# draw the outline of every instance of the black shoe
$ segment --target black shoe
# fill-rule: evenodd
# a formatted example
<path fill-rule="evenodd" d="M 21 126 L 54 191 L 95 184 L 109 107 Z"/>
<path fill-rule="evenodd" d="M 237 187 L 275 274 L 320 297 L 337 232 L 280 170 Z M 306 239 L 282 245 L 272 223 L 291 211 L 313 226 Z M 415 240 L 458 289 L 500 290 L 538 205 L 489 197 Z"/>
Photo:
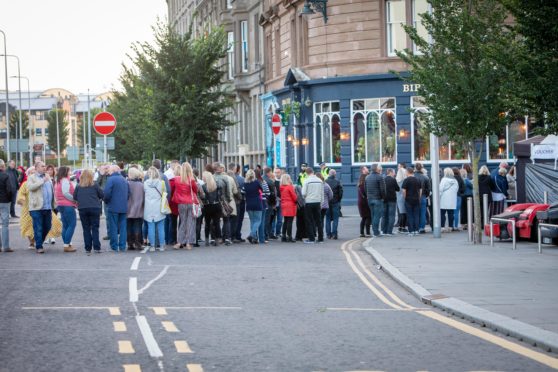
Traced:
<path fill-rule="evenodd" d="M 337 240 L 338 238 L 337 234 L 336 236 L 335 234 L 333 237 L 333 240 Z"/>
<path fill-rule="evenodd" d="M 247 239 L 249 243 L 252 243 L 253 242 L 253 238 L 250 236 L 248 236 Z"/>
<path fill-rule="evenodd" d="M 276 240 L 279 238 L 277 236 L 273 235 L 271 235 L 267 240 L 271 239 L 272 240 Z"/>
<path fill-rule="evenodd" d="M 193 247 L 199 247 L 201 246 L 197 243 L 193 244 Z"/>
<path fill-rule="evenodd" d="M 360 234 L 360 238 L 364 238 L 366 236 L 364 234 Z"/>
<path fill-rule="evenodd" d="M 101 239 L 103 240 L 107 240 L 111 239 L 107 236 L 106 236 Z"/>
<path fill-rule="evenodd" d="M 282 239 L 281 237 L 281 242 L 287 242 L 287 239 L 283 237 Z"/>
<path fill-rule="evenodd" d="M 14 214 L 15 215 L 11 215 L 11 218 L 20 218 L 20 217 Z"/>

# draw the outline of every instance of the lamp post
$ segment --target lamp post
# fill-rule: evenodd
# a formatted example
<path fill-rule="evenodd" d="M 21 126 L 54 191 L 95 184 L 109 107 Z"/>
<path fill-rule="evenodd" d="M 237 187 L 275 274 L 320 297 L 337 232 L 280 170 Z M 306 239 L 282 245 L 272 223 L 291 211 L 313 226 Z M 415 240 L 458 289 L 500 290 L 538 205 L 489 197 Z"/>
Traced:
<path fill-rule="evenodd" d="M 59 116 L 58 111 L 60 103 L 60 95 L 57 100 L 55 112 L 56 116 L 56 122 L 57 142 L 57 163 L 59 169 L 60 167 L 60 145 L 59 126 Z"/>
<path fill-rule="evenodd" d="M 88 132 L 89 152 L 89 158 L 88 167 L 91 168 L 93 163 L 92 160 L 92 152 L 93 152 L 92 148 L 91 129 L 91 122 L 90 117 L 91 113 L 90 108 L 90 99 L 89 88 L 88 91 L 88 96 L 87 94 L 88 100 Z"/>
<path fill-rule="evenodd" d="M 19 159 L 20 165 L 23 165 L 23 153 L 19 151 L 20 140 L 22 139 L 22 115 L 21 108 L 22 104 L 21 99 L 21 79 L 18 79 L 19 99 L 19 141 L 18 138 L 18 127 L 16 127 L 16 133 L 15 137 L 16 141 L 16 164 L 18 160 L 18 152 L 19 154 Z M 18 71 L 18 76 L 12 76 L 12 78 L 18 78 L 20 75 L 20 60 L 18 56 L 14 55 L 7 55 L 7 57 L 11 57 L 17 59 Z"/>
<path fill-rule="evenodd" d="M 6 139 L 7 159 L 9 163 L 11 157 L 10 155 L 9 140 L 9 136 L 10 132 L 9 125 L 10 118 L 9 117 L 9 96 L 8 75 L 7 58 L 6 35 L 4 31 L 0 30 L 3 36 L 4 40 L 4 48 L 5 70 L 5 77 L 6 111 L 6 128 L 7 132 Z"/>
<path fill-rule="evenodd" d="M 33 149 L 31 141 L 32 136 L 31 115 L 30 91 L 30 82 L 28 78 L 24 76 L 19 76 L 20 79 L 24 79 L 27 81 L 28 103 L 28 121 L 29 143 L 29 167 L 33 165 L 32 159 L 33 153 Z"/>

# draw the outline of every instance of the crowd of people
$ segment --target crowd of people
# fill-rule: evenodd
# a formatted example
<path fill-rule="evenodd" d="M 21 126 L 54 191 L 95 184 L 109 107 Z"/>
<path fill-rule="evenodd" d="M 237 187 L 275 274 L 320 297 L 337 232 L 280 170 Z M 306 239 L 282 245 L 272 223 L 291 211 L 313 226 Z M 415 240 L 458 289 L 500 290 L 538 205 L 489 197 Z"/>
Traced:
<path fill-rule="evenodd" d="M 376 237 L 393 235 L 396 226 L 398 232 L 412 236 L 426 233 L 427 226 L 433 229 L 432 181 L 423 165 L 417 162 L 412 167 L 402 163 L 398 164 L 398 169 L 389 169 L 383 174 L 381 165 L 373 163 L 370 169 L 362 166 L 357 188 L 358 208 L 361 219 L 360 232 L 361 237 L 371 236 Z M 441 225 L 443 232 L 459 231 L 467 228 L 467 198 L 473 197 L 473 170 L 469 164 L 465 164 L 460 168 L 444 168 L 439 186 Z M 481 201 L 487 195 L 489 203 L 489 217 L 503 212 L 506 201 L 511 202 L 515 201 L 515 166 L 508 171 L 509 165 L 503 161 L 491 174 L 486 164 L 479 168 L 479 192 Z M 483 214 L 483 206 L 481 202 L 481 217 Z"/>

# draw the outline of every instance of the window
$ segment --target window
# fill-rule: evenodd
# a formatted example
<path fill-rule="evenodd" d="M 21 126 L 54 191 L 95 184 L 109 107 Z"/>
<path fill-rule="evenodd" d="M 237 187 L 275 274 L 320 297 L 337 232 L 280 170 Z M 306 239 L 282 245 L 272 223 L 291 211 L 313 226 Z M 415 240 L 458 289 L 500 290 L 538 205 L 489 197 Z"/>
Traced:
<path fill-rule="evenodd" d="M 47 136 L 48 136 L 49 132 L 49 129 L 48 128 L 44 128 L 44 135 Z"/>
<path fill-rule="evenodd" d="M 241 62 L 242 72 L 247 72 L 248 70 L 248 22 L 246 21 L 241 21 L 240 26 L 241 24 Z"/>
<path fill-rule="evenodd" d="M 422 97 L 414 96 L 416 97 L 411 97 L 411 104 L 412 114 L 411 112 L 412 130 L 413 156 L 414 161 L 430 161 L 430 135 L 427 130 L 423 117 L 418 113 L 428 113 L 428 110 L 424 104 Z"/>
<path fill-rule="evenodd" d="M 402 26 L 406 23 L 406 4 L 405 0 L 388 0 L 386 3 L 386 26 L 387 48 L 387 52 L 388 56 L 395 56 L 395 50 L 403 50 L 406 46 L 407 36 Z"/>
<path fill-rule="evenodd" d="M 514 158 L 513 149 L 513 144 L 518 141 L 524 140 L 528 138 L 528 117 L 518 118 L 508 125 L 506 127 L 503 132 L 498 135 L 492 135 L 487 137 L 488 157 L 489 160 L 510 160 Z"/>
<path fill-rule="evenodd" d="M 36 128 L 35 131 L 35 135 L 38 136 L 42 136 L 42 129 L 40 128 Z"/>
<path fill-rule="evenodd" d="M 352 147 L 353 163 L 382 162 L 397 162 L 396 155 L 397 150 L 396 135 L 395 98 L 375 98 L 373 99 L 355 100 L 351 101 L 352 105 L 351 115 L 352 119 Z"/>
<path fill-rule="evenodd" d="M 228 77 L 231 81 L 234 77 L 234 34 L 233 32 L 229 32 L 227 33 L 228 39 L 228 50 L 227 54 L 228 60 Z"/>
<path fill-rule="evenodd" d="M 35 120 L 45 120 L 45 112 L 43 111 L 36 111 L 35 114 Z"/>
<path fill-rule="evenodd" d="M 428 4 L 426 0 L 412 0 L 412 24 L 415 29 L 417 29 L 418 35 L 424 39 L 431 41 L 427 31 L 422 22 L 420 15 L 426 13 L 431 13 L 431 8 L 429 4 Z M 413 53 L 420 53 L 416 45 L 413 44 Z"/>
<path fill-rule="evenodd" d="M 228 9 L 232 9 L 233 7 L 232 2 L 234 1 L 232 0 L 226 0 L 226 8 Z"/>
<path fill-rule="evenodd" d="M 316 165 L 322 162 L 330 164 L 341 163 L 341 129 L 339 107 L 339 102 L 319 102 L 314 104 L 314 157 Z"/>

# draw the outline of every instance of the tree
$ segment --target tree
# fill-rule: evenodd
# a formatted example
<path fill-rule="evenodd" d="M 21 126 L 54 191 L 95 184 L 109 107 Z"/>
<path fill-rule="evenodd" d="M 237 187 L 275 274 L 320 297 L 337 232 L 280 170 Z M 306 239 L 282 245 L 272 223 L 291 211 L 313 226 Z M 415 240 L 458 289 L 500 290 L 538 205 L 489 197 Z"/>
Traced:
<path fill-rule="evenodd" d="M 10 113 L 10 135 L 15 137 L 15 134 L 18 133 L 18 139 L 19 137 L 19 122 L 20 110 Z M 29 121 L 27 113 L 24 111 L 21 112 L 22 122 L 22 138 L 29 138 L 28 125 Z M 17 132 L 16 130 L 17 127 Z"/>
<path fill-rule="evenodd" d="M 516 35 L 519 42 L 516 46 L 514 58 L 502 61 L 511 65 L 510 69 L 516 73 L 510 77 L 518 82 L 519 86 L 516 92 L 518 98 L 515 109 L 519 115 L 529 114 L 545 121 L 546 127 L 545 133 L 558 133 L 558 22 L 558 2 L 554 1 L 526 0 L 501 0 L 506 8 L 513 16 L 515 21 L 512 28 Z"/>
<path fill-rule="evenodd" d="M 57 126 L 56 113 L 58 112 L 59 135 L 60 147 L 60 152 L 64 151 L 67 145 L 67 141 L 69 132 L 68 123 L 66 119 L 66 111 L 62 109 L 56 109 L 48 112 L 47 118 L 48 124 L 48 133 L 47 142 L 51 150 L 57 153 L 58 152 L 57 141 Z"/>
<path fill-rule="evenodd" d="M 478 168 L 484 142 L 487 135 L 496 134 L 505 128 L 505 113 L 510 105 L 514 90 L 509 77 L 510 71 L 496 62 L 506 55 L 513 44 L 513 35 L 505 29 L 506 11 L 496 0 L 428 0 L 434 12 L 421 15 L 423 24 L 434 42 L 430 42 L 419 35 L 415 28 L 406 26 L 406 31 L 421 53 L 414 54 L 409 50 L 399 51 L 397 55 L 410 65 L 410 73 L 403 78 L 420 85 L 418 91 L 429 110 L 427 114 L 416 112 L 425 120 L 428 131 L 438 136 L 447 136 L 448 140 L 465 147 L 472 161 L 473 170 L 475 229 L 475 243 L 482 243 L 482 229 L 478 181 Z"/>
<path fill-rule="evenodd" d="M 225 34 L 222 28 L 216 28 L 203 34 L 198 38 L 192 38 L 191 30 L 183 35 L 179 35 L 169 26 L 159 24 L 154 28 L 155 36 L 155 44 L 142 43 L 133 45 L 132 68 L 125 68 L 121 80 L 124 90 L 111 105 L 111 110 L 118 111 L 117 119 L 122 126 L 118 128 L 117 146 L 133 147 L 116 151 L 125 156 L 137 156 L 139 150 L 144 157 L 154 151 L 161 157 L 200 157 L 208 154 L 208 148 L 219 143 L 218 132 L 233 124 L 224 112 L 232 106 L 231 96 L 222 85 L 224 74 L 220 61 L 226 57 L 227 45 Z"/>

